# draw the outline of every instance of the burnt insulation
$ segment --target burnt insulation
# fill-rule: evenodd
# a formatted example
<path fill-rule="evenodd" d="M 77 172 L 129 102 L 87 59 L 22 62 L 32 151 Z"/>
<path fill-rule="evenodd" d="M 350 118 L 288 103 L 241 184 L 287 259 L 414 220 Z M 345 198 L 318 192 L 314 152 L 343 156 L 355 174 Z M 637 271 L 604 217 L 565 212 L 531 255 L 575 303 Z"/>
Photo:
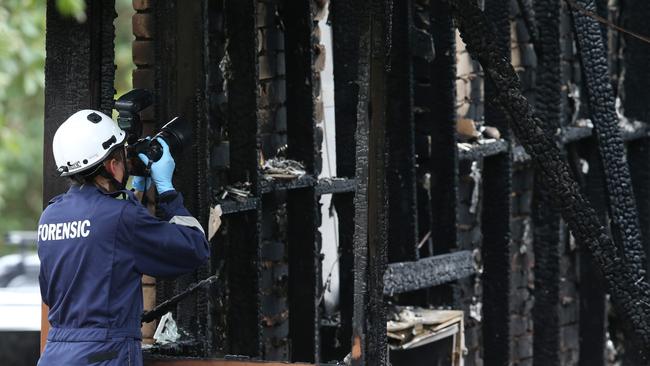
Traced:
<path fill-rule="evenodd" d="M 647 282 L 638 279 L 638 270 L 629 266 L 621 255 L 601 224 L 594 209 L 581 194 L 579 185 L 571 176 L 569 169 L 552 137 L 545 133 L 542 121 L 533 114 L 533 109 L 521 92 L 520 83 L 514 70 L 504 57 L 500 57 L 500 52 L 494 41 L 495 37 L 488 20 L 478 7 L 470 0 L 459 0 L 450 3 L 458 26 L 469 51 L 481 64 L 485 72 L 487 82 L 494 83 L 497 93 L 492 101 L 501 107 L 519 141 L 531 157 L 542 176 L 542 181 L 549 190 L 552 203 L 561 213 L 579 244 L 589 248 L 605 277 L 608 289 L 616 309 L 624 320 L 628 329 L 633 329 L 637 337 L 631 334 L 628 339 L 632 340 L 637 339 L 646 351 L 650 346 L 650 299 L 650 289 Z"/>
<path fill-rule="evenodd" d="M 538 170 L 535 174 L 533 213 L 535 269 L 535 301 L 533 310 L 534 332 L 533 345 L 534 365 L 560 365 L 560 288 L 560 255 L 561 242 L 560 231 L 561 219 L 559 215 L 550 205 L 550 192 L 541 181 L 543 172 Z M 562 84 L 560 34 L 560 0 L 537 0 L 535 4 L 537 35 L 536 50 L 538 61 L 538 75 L 536 89 L 536 109 L 545 132 L 551 136 L 560 128 L 562 115 L 562 97 L 561 90 Z"/>
<path fill-rule="evenodd" d="M 645 273 L 644 263 L 645 259 L 642 243 L 633 188 L 615 108 L 615 99 L 609 76 L 607 54 L 599 23 L 571 6 L 575 37 L 582 66 L 582 73 L 589 106 L 590 115 L 599 147 L 600 157 L 603 163 L 608 194 L 612 236 L 621 255 L 630 267 L 638 274 L 638 278 L 643 278 Z M 577 5 L 592 12 L 596 12 L 594 0 L 574 0 Z"/>

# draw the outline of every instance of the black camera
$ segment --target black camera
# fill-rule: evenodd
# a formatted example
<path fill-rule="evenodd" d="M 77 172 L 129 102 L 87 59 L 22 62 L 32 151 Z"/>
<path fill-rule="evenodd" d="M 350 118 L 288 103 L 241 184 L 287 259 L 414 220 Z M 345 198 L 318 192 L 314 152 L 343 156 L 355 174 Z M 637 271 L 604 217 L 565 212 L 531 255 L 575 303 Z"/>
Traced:
<path fill-rule="evenodd" d="M 119 127 L 127 132 L 127 140 L 126 151 L 128 167 L 130 174 L 140 176 L 149 176 L 148 166 L 147 168 L 137 155 L 141 153 L 148 157 L 151 162 L 157 162 L 162 156 L 164 150 L 156 138 L 161 138 L 168 144 L 171 154 L 175 158 L 186 148 L 191 145 L 192 131 L 191 126 L 179 117 L 175 117 L 167 123 L 151 138 L 142 137 L 142 125 L 139 113 L 153 103 L 153 95 L 145 89 L 133 89 L 120 97 L 114 102 L 114 107 L 118 112 L 117 120 Z"/>

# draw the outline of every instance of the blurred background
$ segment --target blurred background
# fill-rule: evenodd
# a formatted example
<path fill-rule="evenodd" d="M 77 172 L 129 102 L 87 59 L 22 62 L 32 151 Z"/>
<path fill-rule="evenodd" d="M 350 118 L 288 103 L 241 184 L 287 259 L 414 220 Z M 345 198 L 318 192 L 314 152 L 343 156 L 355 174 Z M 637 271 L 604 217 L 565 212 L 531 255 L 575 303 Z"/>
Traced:
<path fill-rule="evenodd" d="M 5 366 L 35 365 L 39 353 L 40 307 L 41 302 L 38 286 L 38 258 L 36 254 L 35 232 L 42 207 L 42 183 L 43 155 L 52 153 L 43 149 L 43 137 L 45 65 L 46 10 L 48 2 L 63 15 L 75 18 L 79 22 L 85 22 L 85 0 L 0 0 L 0 358 Z M 130 0 L 116 0 L 116 10 L 119 15 L 115 22 L 116 40 L 116 78 L 115 83 L 116 97 L 131 89 L 131 73 L 134 67 L 131 58 L 131 18 L 134 12 Z"/>

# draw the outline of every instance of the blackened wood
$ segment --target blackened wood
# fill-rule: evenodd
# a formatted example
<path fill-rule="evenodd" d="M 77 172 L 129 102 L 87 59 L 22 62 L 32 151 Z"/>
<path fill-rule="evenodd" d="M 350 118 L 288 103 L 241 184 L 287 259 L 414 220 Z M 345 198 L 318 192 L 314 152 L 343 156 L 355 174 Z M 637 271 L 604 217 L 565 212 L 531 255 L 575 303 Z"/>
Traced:
<path fill-rule="evenodd" d="M 65 191 L 68 185 L 66 180 L 59 177 L 52 153 L 52 139 L 59 126 L 71 115 L 81 109 L 96 109 L 111 115 L 115 90 L 113 86 L 114 78 L 114 27 L 113 22 L 115 18 L 114 1 L 96 2 L 89 2 L 87 9 L 87 21 L 79 24 L 74 18 L 62 16 L 59 12 L 54 0 L 49 0 L 47 4 L 47 22 L 45 76 L 44 158 L 43 171 L 44 176 L 43 195 L 43 203 L 45 207 L 52 197 Z"/>
<path fill-rule="evenodd" d="M 639 278 L 643 278 L 645 273 L 645 254 L 642 247 L 640 228 L 632 188 L 631 176 L 626 162 L 624 148 L 615 108 L 615 98 L 609 78 L 606 50 L 599 23 L 572 7 L 573 24 L 581 62 L 590 115 L 598 142 L 600 155 L 603 165 L 607 190 L 612 232 L 614 241 L 624 253 L 624 257 L 628 264 L 636 270 Z M 594 0 L 575 0 L 576 4 L 592 12 L 596 10 Z"/>
<path fill-rule="evenodd" d="M 495 101 L 503 110 L 519 141 L 531 155 L 536 165 L 546 173 L 544 183 L 549 187 L 554 207 L 560 210 L 579 245 L 588 246 L 604 275 L 611 298 L 624 323 L 635 332 L 627 338 L 644 344 L 644 349 L 650 349 L 650 310 L 642 303 L 650 303 L 650 291 L 647 282 L 638 281 L 638 270 L 630 267 L 620 255 L 599 221 L 593 208 L 584 198 L 576 181 L 572 178 L 566 163 L 562 160 L 559 148 L 554 143 L 552 137 L 544 133 L 539 119 L 534 116 L 532 108 L 521 94 L 521 86 L 512 66 L 503 59 L 498 53 L 488 21 L 478 7 L 469 0 L 459 0 L 450 3 L 462 36 L 467 43 L 469 52 L 478 59 L 490 80 L 496 84 L 498 93 Z"/>
<path fill-rule="evenodd" d="M 361 291 L 366 282 L 355 269 L 366 263 L 360 256 L 365 255 L 363 246 L 367 239 L 364 230 L 367 221 L 365 208 L 367 184 L 367 175 L 362 167 L 358 167 L 362 175 L 357 175 L 357 163 L 367 163 L 367 125 L 365 112 L 359 106 L 365 106 L 367 98 L 367 63 L 360 65 L 360 55 L 367 59 L 368 45 L 368 20 L 364 16 L 366 1 L 331 0 L 330 5 L 330 18 L 332 22 L 333 58 L 337 164 L 337 172 L 340 177 L 355 178 L 357 194 L 337 194 L 333 196 L 339 219 L 340 273 L 340 301 L 341 323 L 338 334 L 338 341 L 342 346 L 333 357 L 340 359 L 350 353 L 358 360 L 362 353 L 362 346 L 365 342 L 365 334 L 358 328 L 363 325 L 363 319 L 355 317 L 363 306 L 363 295 L 356 292 L 358 286 Z M 363 52 L 360 46 L 360 36 L 364 34 Z M 357 275 L 361 282 L 357 284 Z M 362 225 L 358 230 L 356 224 Z"/>
<path fill-rule="evenodd" d="M 388 261 L 393 262 L 413 260 L 418 258 L 417 244 L 418 240 L 416 191 L 413 95 L 412 54 L 410 41 L 413 30 L 412 11 L 412 0 L 394 2 L 392 24 L 392 40 L 390 52 L 390 69 L 387 80 L 386 121 L 386 131 L 388 143 L 388 165 L 386 173 L 386 182 L 388 186 Z"/>
<path fill-rule="evenodd" d="M 229 178 L 231 182 L 251 182 L 254 196 L 259 193 L 258 178 L 258 88 L 258 72 L 256 12 L 256 0 L 226 0 L 225 5 L 225 15 L 227 44 L 226 51 L 229 63 L 228 94 L 228 115 L 227 119 L 230 141 L 230 165 Z M 238 214 L 228 221 L 230 235 L 227 251 L 227 267 L 229 296 L 228 300 L 227 333 L 228 353 L 257 357 L 261 355 L 261 324 L 259 284 L 260 267 L 261 206 L 256 211 L 244 214 Z"/>
<path fill-rule="evenodd" d="M 560 364 L 560 275 L 560 262 L 561 250 L 564 246 L 564 239 L 561 233 L 561 218 L 558 212 L 552 208 L 548 190 L 543 184 L 541 175 L 545 173 L 537 168 L 535 175 L 533 210 L 532 216 L 534 229 L 533 233 L 535 264 L 535 302 L 532 312 L 534 327 L 533 350 L 533 364 L 539 366 Z M 562 97 L 561 90 L 563 83 L 561 68 L 560 27 L 560 0 L 543 0 L 534 2 L 538 35 L 535 47 L 538 54 L 538 67 L 537 88 L 535 97 L 537 110 L 546 133 L 553 135 L 560 127 L 562 115 Z"/>
<path fill-rule="evenodd" d="M 429 18 L 430 22 L 430 30 L 434 41 L 436 57 L 430 65 L 431 96 L 429 100 L 432 118 L 429 122 L 432 127 L 431 141 L 430 174 L 431 178 L 429 192 L 431 199 L 431 238 L 433 245 L 433 253 L 438 254 L 446 253 L 457 247 L 458 164 L 460 154 L 457 147 L 456 121 L 457 117 L 456 107 L 456 32 L 453 24 L 451 12 L 446 2 L 442 0 L 435 0 L 430 2 Z M 449 286 L 443 286 L 431 292 L 435 303 L 453 303 L 453 289 Z"/>
<path fill-rule="evenodd" d="M 392 263 L 388 264 L 384 278 L 384 294 L 391 295 L 428 288 L 451 282 L 471 275 L 476 273 L 476 268 L 474 258 L 471 251 L 459 251 L 452 253 L 439 255 L 420 259 L 416 261 Z"/>
<path fill-rule="evenodd" d="M 598 271 L 597 265 L 592 255 L 585 246 L 581 246 L 579 254 L 580 271 L 579 276 L 580 289 L 579 298 L 579 325 L 580 345 L 579 362 L 581 366 L 601 366 L 605 364 L 605 348 L 607 324 L 605 283 L 602 276 Z M 604 226 L 608 220 L 606 191 L 602 163 L 599 159 L 596 143 L 593 138 L 581 144 L 582 154 L 589 165 L 589 170 L 585 176 L 585 192 L 597 211 L 601 222 Z"/>
<path fill-rule="evenodd" d="M 387 137 L 386 133 L 387 117 L 388 76 L 389 56 L 393 43 L 391 36 L 393 4 L 392 0 L 372 0 L 370 4 L 370 28 L 369 101 L 367 118 L 369 122 L 368 150 L 368 165 L 357 164 L 357 177 L 362 169 L 367 169 L 368 179 L 367 201 L 358 200 L 354 205 L 367 205 L 367 279 L 364 309 L 366 333 L 365 365 L 388 366 L 386 328 L 386 304 L 383 297 L 384 275 L 387 259 L 388 201 L 386 179 L 387 158 L 386 153 Z M 361 126 L 359 121 L 357 134 L 360 135 Z M 360 221 L 356 219 L 355 226 L 359 227 Z M 358 150 L 364 149 L 359 141 Z M 356 318 L 361 320 L 361 312 Z M 357 190 L 357 197 L 361 196 Z"/>
<path fill-rule="evenodd" d="M 433 0 L 431 4 L 431 33 L 435 40 L 435 49 L 436 57 L 431 64 L 432 85 L 431 112 L 436 118 L 432 121 L 433 129 L 431 145 L 432 150 L 431 159 L 431 185 L 432 229 L 431 233 L 434 243 L 434 250 L 444 252 L 456 246 L 457 237 L 456 226 L 456 218 L 458 175 L 458 156 L 456 138 L 455 82 L 456 78 L 455 41 L 455 33 L 450 12 L 446 3 L 441 0 Z"/>
<path fill-rule="evenodd" d="M 291 191 L 288 196 L 289 289 L 289 334 L 291 341 L 291 361 L 320 362 L 320 319 L 319 306 L 321 298 L 321 272 L 320 249 L 320 214 L 317 196 L 313 185 L 305 189 Z M 320 140 L 316 138 L 317 131 L 315 113 L 317 97 L 320 93 L 320 84 L 313 65 L 316 47 L 313 1 L 304 1 L 299 4 L 291 4 L 286 1 L 282 3 L 282 20 L 284 25 L 286 62 L 288 157 L 303 162 L 310 177 L 315 177 L 319 174 L 317 161 L 320 157 Z"/>
<path fill-rule="evenodd" d="M 510 200 L 512 168 L 509 153 L 486 158 L 483 167 L 483 203 L 481 219 L 482 244 L 481 248 L 484 266 L 482 281 L 483 287 L 483 352 L 486 365 L 507 365 L 510 361 L 511 352 L 510 309 L 510 300 L 512 291 L 510 287 L 511 267 L 510 222 Z M 510 38 L 509 3 L 499 0 L 486 0 L 485 4 L 486 14 L 495 28 L 495 38 L 494 43 L 500 56 L 505 60 L 510 60 Z M 505 139 L 510 138 L 508 124 L 502 111 L 495 104 L 487 102 L 485 106 L 485 114 L 486 124 L 497 128 Z M 485 100 L 489 101 L 495 98 L 496 92 L 493 84 L 486 82 L 485 89 Z"/>
<path fill-rule="evenodd" d="M 650 85 L 650 70 L 648 66 L 650 63 L 650 52 L 648 52 L 648 44 L 628 35 L 624 34 L 625 46 L 623 49 L 623 60 L 626 76 L 623 83 L 624 90 L 622 94 L 624 111 L 625 115 L 630 118 L 642 121 L 650 121 L 650 93 L 647 86 Z M 650 34 L 650 22 L 647 21 L 650 14 L 650 2 L 639 0 L 633 0 L 631 1 L 626 1 L 622 9 L 622 21 L 623 27 L 631 31 L 641 34 Z"/>
<path fill-rule="evenodd" d="M 211 200 L 209 193 L 207 175 L 209 158 L 208 156 L 207 125 L 204 102 L 205 76 L 203 69 L 204 46 L 203 41 L 203 7 L 201 3 L 194 2 L 186 4 L 180 1 L 157 2 L 152 13 L 146 16 L 153 16 L 153 24 L 155 52 L 159 59 L 154 68 L 156 77 L 154 96 L 155 119 L 159 127 L 175 116 L 181 116 L 192 126 L 193 136 L 193 145 L 174 158 L 176 162 L 175 187 L 183 193 L 186 207 L 206 228 Z M 196 339 L 202 349 L 207 349 L 207 331 L 208 297 L 206 291 L 200 291 L 184 301 L 182 305 L 177 307 L 175 314 L 176 322 Z M 212 274 L 208 264 L 193 272 L 175 279 L 166 286 L 157 286 L 157 302 L 161 302 L 177 293 L 181 292 L 194 282 Z"/>

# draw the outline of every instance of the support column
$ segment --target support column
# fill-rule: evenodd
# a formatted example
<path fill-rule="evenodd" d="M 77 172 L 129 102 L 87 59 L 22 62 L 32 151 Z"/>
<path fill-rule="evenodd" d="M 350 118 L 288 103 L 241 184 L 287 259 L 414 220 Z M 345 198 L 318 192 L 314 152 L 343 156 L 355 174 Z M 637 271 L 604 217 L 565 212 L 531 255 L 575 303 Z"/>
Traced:
<path fill-rule="evenodd" d="M 509 152 L 484 159 L 483 182 L 483 202 L 481 222 L 482 238 L 482 254 L 484 266 L 483 279 L 483 334 L 484 360 L 486 365 L 508 365 L 511 356 L 510 341 L 510 300 L 512 292 L 510 286 L 511 267 L 510 224 L 510 200 L 512 171 L 510 154 Z M 510 40 L 509 3 L 501 0 L 485 0 L 485 13 L 496 28 L 496 44 L 502 57 L 510 60 Z M 487 78 L 485 88 L 485 114 L 486 124 L 497 128 L 501 133 L 502 138 L 509 140 L 510 135 L 507 121 L 499 108 L 492 101 L 497 93 L 493 84 Z"/>

